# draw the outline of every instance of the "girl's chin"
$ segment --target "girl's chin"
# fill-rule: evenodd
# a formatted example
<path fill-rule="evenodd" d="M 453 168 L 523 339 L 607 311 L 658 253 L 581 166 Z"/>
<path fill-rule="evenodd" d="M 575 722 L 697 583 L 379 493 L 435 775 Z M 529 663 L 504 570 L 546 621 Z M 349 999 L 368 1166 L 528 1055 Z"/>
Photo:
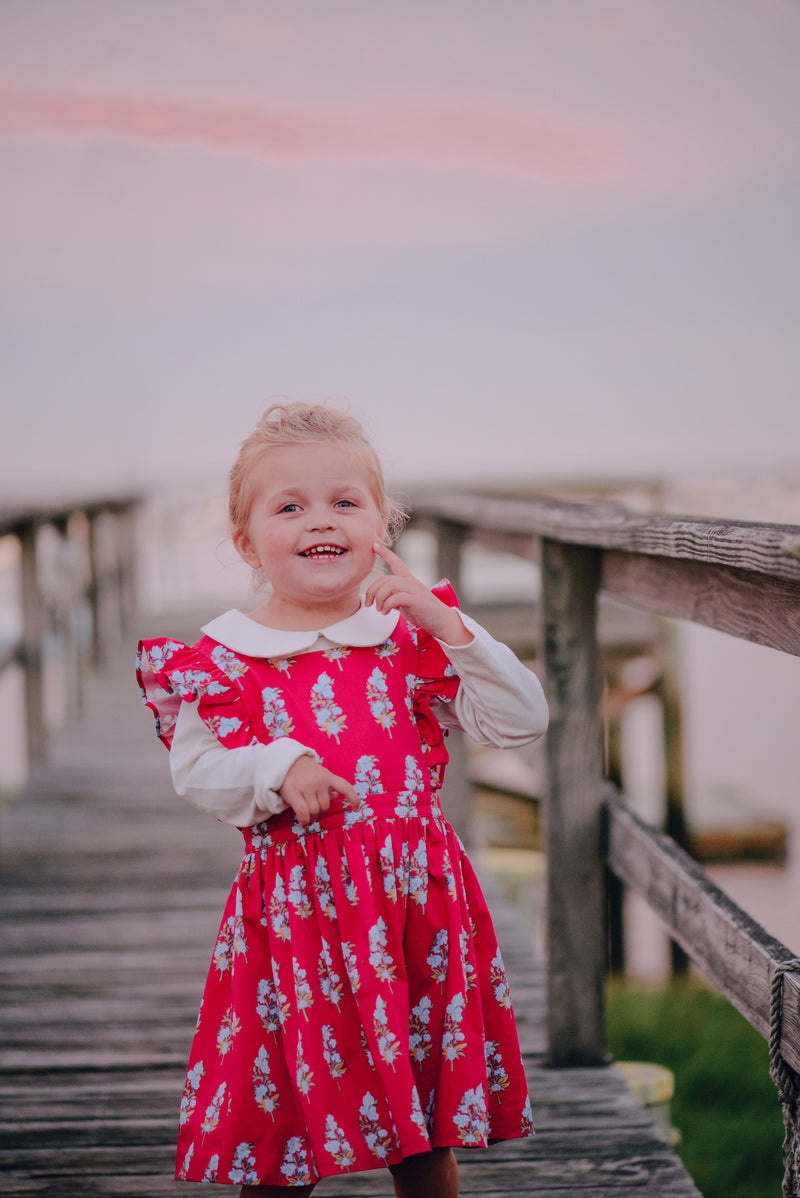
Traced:
<path fill-rule="evenodd" d="M 361 579 L 353 579 L 341 580 L 330 576 L 308 580 L 306 586 L 300 587 L 297 596 L 299 600 L 312 605 L 316 602 L 324 602 L 347 601 L 353 596 L 359 601 L 361 590 Z"/>

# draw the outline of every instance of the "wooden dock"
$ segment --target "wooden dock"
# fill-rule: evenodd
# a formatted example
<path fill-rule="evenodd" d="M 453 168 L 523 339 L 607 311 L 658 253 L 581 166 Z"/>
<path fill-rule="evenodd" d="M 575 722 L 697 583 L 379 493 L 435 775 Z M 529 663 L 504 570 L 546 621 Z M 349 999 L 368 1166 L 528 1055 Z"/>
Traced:
<path fill-rule="evenodd" d="M 172 1181 L 178 1103 L 197 1009 L 223 903 L 239 858 L 240 835 L 183 805 L 170 788 L 165 751 L 156 741 L 135 687 L 131 650 L 88 688 L 85 715 L 53 738 L 47 762 L 37 764 L 26 792 L 0 812 L 0 1027 L 0 1192 L 8 1198 L 134 1195 L 138 1198 L 212 1192 L 208 1187 Z M 545 975 L 514 912 L 495 899 L 492 907 L 511 980 L 538 1130 L 534 1139 L 462 1154 L 461 1193 L 513 1198 L 525 1195 L 596 1198 L 626 1195 L 671 1198 L 699 1193 L 614 1068 L 548 1070 L 545 1066 Z M 323 1181 L 315 1192 L 323 1195 L 392 1195 L 389 1174 L 381 1170 Z M 217 1186 L 214 1193 L 235 1195 L 237 1187 Z"/>

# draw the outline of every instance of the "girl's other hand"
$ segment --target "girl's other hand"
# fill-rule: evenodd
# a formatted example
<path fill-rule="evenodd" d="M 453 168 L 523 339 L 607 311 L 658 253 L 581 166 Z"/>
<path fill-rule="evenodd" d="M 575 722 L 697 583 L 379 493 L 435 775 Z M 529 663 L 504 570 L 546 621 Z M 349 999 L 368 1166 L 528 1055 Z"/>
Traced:
<path fill-rule="evenodd" d="M 333 774 L 314 758 L 306 754 L 298 758 L 289 769 L 279 790 L 280 795 L 295 814 L 300 824 L 304 827 L 328 810 L 334 795 L 339 794 L 355 809 L 362 807 L 362 802 L 352 785 L 346 780 Z"/>
<path fill-rule="evenodd" d="M 376 543 L 374 547 L 375 552 L 388 566 L 390 573 L 383 576 L 371 584 L 366 593 L 365 600 L 367 604 L 374 603 L 377 609 L 384 614 L 391 610 L 398 610 L 410 623 L 421 627 L 442 642 L 453 646 L 469 644 L 474 637 L 466 628 L 457 610 L 449 607 L 440 600 L 418 579 L 409 571 L 400 557 L 382 544 Z"/>

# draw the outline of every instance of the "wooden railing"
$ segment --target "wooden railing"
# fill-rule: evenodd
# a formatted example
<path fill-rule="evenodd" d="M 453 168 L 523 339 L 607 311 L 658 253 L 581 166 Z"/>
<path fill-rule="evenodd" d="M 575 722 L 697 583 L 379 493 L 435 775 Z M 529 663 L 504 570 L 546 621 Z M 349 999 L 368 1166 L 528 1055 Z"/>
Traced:
<path fill-rule="evenodd" d="M 44 690 L 44 664 L 46 650 L 56 652 L 62 660 L 62 683 L 67 703 L 80 707 L 83 676 L 87 667 L 102 665 L 107 649 L 130 622 L 135 601 L 136 559 L 133 516 L 140 499 L 132 496 L 110 496 L 40 506 L 0 507 L 0 538 L 14 538 L 18 544 L 16 559 L 21 636 L 0 650 L 0 675 L 16 663 L 23 668 L 28 759 L 34 761 L 45 755 L 48 731 Z"/>
<path fill-rule="evenodd" d="M 551 715 L 547 744 L 548 779 L 546 807 L 549 1061 L 554 1066 L 599 1064 L 605 1062 L 606 871 L 646 899 L 673 938 L 759 1032 L 770 1038 L 773 1066 L 786 1069 L 796 1097 L 800 1061 L 800 973 L 792 971 L 793 954 L 731 901 L 669 836 L 639 820 L 605 779 L 601 707 L 603 680 L 597 629 L 598 597 L 603 594 L 656 615 L 687 619 L 787 653 L 800 655 L 800 527 L 637 514 L 613 503 L 573 504 L 544 498 L 517 500 L 465 494 L 418 499 L 414 506 L 414 522 L 436 531 L 440 572 L 457 579 L 461 550 L 470 542 L 539 562 L 541 578 L 539 642 Z M 800 1182 L 794 1175 L 785 1193 L 799 1194 Z M 796 1098 L 791 1133 L 798 1136 Z"/>

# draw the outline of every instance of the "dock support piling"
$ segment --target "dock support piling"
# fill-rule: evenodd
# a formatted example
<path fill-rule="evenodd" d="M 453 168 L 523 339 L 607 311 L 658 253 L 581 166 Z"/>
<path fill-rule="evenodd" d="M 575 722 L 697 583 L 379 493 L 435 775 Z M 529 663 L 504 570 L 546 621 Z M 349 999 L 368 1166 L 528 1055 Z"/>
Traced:
<path fill-rule="evenodd" d="M 596 612 L 601 560 L 601 551 L 543 538 L 541 551 L 544 666 L 551 720 L 547 741 L 548 789 L 545 820 L 548 868 L 548 1062 L 555 1066 L 595 1065 L 607 1063 L 603 991 L 606 956 L 606 899 L 601 841 L 603 758 L 601 711 L 602 675 L 596 631 Z"/>

